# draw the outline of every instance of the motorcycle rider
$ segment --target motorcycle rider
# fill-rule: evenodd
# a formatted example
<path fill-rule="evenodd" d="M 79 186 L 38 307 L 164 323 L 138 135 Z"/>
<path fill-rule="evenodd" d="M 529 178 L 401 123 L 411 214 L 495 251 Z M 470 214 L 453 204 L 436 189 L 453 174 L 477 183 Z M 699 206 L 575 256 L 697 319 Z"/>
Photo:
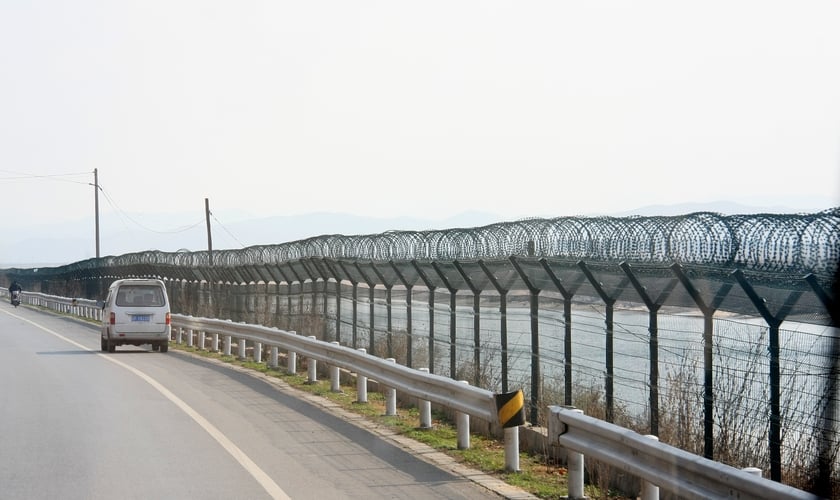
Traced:
<path fill-rule="evenodd" d="M 14 281 L 13 281 L 9 288 L 10 295 L 12 299 L 14 298 L 15 294 L 15 292 L 19 292 L 18 293 L 22 291 L 22 287 L 16 280 Z"/>

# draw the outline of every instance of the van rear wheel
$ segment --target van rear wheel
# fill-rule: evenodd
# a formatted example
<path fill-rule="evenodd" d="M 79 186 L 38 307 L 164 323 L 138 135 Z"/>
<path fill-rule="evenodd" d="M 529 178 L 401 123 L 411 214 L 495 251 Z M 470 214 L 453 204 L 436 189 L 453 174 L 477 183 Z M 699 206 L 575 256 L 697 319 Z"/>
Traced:
<path fill-rule="evenodd" d="M 107 343 L 107 349 L 109 353 L 113 353 L 115 352 L 116 344 L 110 340 L 108 340 Z"/>
<path fill-rule="evenodd" d="M 168 352 L 168 342 L 166 341 L 164 342 L 162 342 L 159 347 L 161 353 L 165 353 Z"/>

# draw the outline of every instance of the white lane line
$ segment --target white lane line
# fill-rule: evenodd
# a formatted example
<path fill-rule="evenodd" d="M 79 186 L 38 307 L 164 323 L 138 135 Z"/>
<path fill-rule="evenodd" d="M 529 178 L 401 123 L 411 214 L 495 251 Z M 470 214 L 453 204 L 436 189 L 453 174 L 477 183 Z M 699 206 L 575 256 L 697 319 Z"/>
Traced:
<path fill-rule="evenodd" d="M 265 490 L 273 498 L 279 500 L 290 500 L 289 496 L 254 462 L 219 430 L 186 403 L 153 378 L 145 373 L 110 356 L 84 346 L 58 333 L 32 321 L 4 310 L 8 314 L 27 323 L 85 351 L 93 352 L 99 356 L 133 373 L 148 383 L 189 416 L 223 447 Z"/>

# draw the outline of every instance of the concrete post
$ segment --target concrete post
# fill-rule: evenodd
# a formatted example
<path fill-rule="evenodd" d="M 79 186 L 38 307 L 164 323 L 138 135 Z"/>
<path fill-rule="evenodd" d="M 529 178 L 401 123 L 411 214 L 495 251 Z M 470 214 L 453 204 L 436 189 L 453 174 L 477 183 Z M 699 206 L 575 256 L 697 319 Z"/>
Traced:
<path fill-rule="evenodd" d="M 470 449 L 470 415 L 462 412 L 456 412 L 457 440 L 457 449 Z M 465 380 L 461 380 L 460 383 L 469 385 L 469 382 Z"/>
<path fill-rule="evenodd" d="M 504 430 L 504 440 L 505 470 L 508 472 L 520 472 L 519 449 L 519 426 L 506 428 Z"/>
<path fill-rule="evenodd" d="M 425 429 L 432 429 L 431 402 L 427 400 L 419 400 L 420 420 L 420 428 Z M 419 371 L 429 374 L 429 368 L 424 367 L 419 369 Z"/>
<path fill-rule="evenodd" d="M 642 479 L 641 484 L 641 490 L 639 498 L 641 500 L 659 500 L 659 487 L 648 481 Z M 658 437 L 654 435 L 646 435 L 645 437 L 658 441 L 659 441 Z"/>
<path fill-rule="evenodd" d="M 313 384 L 317 382 L 317 360 L 313 358 L 307 358 L 308 374 L 308 383 Z M 308 336 L 309 339 L 316 340 L 316 336 Z"/>
<path fill-rule="evenodd" d="M 336 393 L 341 392 L 340 383 L 340 369 L 338 365 L 334 365 L 330 367 L 331 391 Z M 341 343 L 334 341 L 330 343 L 337 346 Z"/>
<path fill-rule="evenodd" d="M 396 389 L 391 387 L 386 387 L 384 390 L 385 395 L 386 409 L 386 416 L 397 416 Z M 396 363 L 396 358 L 387 358 L 386 361 L 390 363 Z"/>
<path fill-rule="evenodd" d="M 279 360 L 279 350 L 277 346 L 273 346 L 271 347 L 270 356 L 270 367 L 276 369 L 279 365 L 278 358 Z"/>
<path fill-rule="evenodd" d="M 567 450 L 567 473 L 568 499 L 584 499 L 584 458 L 583 454 L 571 450 Z M 578 409 L 571 409 L 570 411 L 582 413 L 584 412 Z"/>
<path fill-rule="evenodd" d="M 357 374 L 357 402 L 362 403 L 368 403 L 367 392 L 367 377 L 361 374 Z M 358 352 L 366 353 L 366 348 L 358 348 Z"/>

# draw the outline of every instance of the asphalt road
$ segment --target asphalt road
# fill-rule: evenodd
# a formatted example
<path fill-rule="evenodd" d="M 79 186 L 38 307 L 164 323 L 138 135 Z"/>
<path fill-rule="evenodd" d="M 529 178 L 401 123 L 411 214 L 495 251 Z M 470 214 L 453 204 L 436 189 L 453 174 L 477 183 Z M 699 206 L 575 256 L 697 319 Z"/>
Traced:
<path fill-rule="evenodd" d="M 3 302 L 0 311 L 0 499 L 238 499 L 284 498 L 303 499 L 403 498 L 410 499 L 477 499 L 528 496 L 499 494 L 485 487 L 479 473 L 469 478 L 453 468 L 442 467 L 344 416 L 328 411 L 294 392 L 238 369 L 171 350 L 167 353 L 152 352 L 150 346 L 118 348 L 116 353 L 100 353 L 97 327 L 83 322 Z"/>

